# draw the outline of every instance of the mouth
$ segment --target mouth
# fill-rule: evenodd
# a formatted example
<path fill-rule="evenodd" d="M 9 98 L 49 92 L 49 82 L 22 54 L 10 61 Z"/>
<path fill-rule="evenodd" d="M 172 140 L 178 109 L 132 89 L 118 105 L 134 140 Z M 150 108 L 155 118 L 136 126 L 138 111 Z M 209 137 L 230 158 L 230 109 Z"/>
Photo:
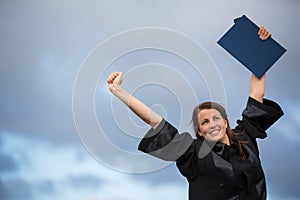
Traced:
<path fill-rule="evenodd" d="M 209 132 L 209 134 L 213 136 L 215 136 L 219 134 L 220 130 L 221 129 L 215 129 Z"/>

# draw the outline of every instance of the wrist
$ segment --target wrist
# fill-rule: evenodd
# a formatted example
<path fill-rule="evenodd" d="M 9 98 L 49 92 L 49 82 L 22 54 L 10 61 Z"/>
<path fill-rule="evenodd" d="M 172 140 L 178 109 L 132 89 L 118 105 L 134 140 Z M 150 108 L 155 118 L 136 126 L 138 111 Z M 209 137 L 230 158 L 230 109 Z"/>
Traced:
<path fill-rule="evenodd" d="M 115 85 L 112 90 L 112 94 L 117 97 L 119 97 L 124 91 L 124 89 L 119 85 Z"/>

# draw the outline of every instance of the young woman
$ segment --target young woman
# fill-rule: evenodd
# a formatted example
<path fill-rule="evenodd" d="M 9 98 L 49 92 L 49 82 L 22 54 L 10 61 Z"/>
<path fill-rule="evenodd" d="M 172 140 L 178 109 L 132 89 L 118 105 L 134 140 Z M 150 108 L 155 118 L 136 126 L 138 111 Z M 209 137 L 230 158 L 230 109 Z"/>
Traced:
<path fill-rule="evenodd" d="M 242 114 L 242 119 L 237 121 L 237 126 L 232 130 L 229 125 L 225 109 L 217 103 L 213 102 L 205 102 L 195 107 L 192 117 L 195 133 L 197 138 L 193 139 L 189 133 L 185 133 L 179 134 L 177 129 L 148 107 L 121 87 L 122 77 L 122 72 L 113 72 L 107 79 L 109 90 L 129 107 L 135 114 L 152 127 L 139 144 L 139 150 L 165 160 L 175 161 L 178 168 L 182 175 L 186 177 L 189 183 L 189 200 L 196 200 L 202 199 L 207 200 L 221 200 L 225 199 L 236 200 L 242 200 L 246 199 L 253 200 L 262 200 L 266 199 L 266 186 L 264 173 L 260 162 L 258 146 L 257 147 L 256 138 L 264 138 L 267 136 L 265 131 L 283 115 L 283 112 L 278 104 L 270 100 L 264 98 L 266 75 L 259 79 L 253 74 L 250 81 L 250 95 L 248 99 L 247 105 Z M 270 35 L 269 31 L 262 26 L 259 30 L 258 35 L 262 40 L 266 40 Z"/>

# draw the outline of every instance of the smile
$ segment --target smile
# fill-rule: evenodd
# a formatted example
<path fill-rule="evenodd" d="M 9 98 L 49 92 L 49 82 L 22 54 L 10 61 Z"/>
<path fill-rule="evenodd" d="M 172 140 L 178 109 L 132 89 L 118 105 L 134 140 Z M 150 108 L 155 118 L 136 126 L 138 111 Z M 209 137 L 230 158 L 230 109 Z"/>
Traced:
<path fill-rule="evenodd" d="M 215 129 L 209 132 L 209 134 L 213 136 L 215 136 L 219 134 L 220 130 L 221 129 Z"/>

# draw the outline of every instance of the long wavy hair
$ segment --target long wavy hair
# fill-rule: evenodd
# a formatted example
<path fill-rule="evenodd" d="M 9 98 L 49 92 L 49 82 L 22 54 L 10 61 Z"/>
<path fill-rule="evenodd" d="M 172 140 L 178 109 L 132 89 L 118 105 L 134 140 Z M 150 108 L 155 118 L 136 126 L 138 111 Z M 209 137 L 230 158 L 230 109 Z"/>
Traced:
<path fill-rule="evenodd" d="M 204 139 L 204 137 L 199 135 L 198 132 L 200 130 L 199 127 L 198 115 L 201 110 L 208 109 L 214 109 L 218 111 L 221 114 L 222 118 L 226 120 L 228 125 L 226 131 L 226 133 L 231 141 L 237 146 L 238 150 L 242 160 L 244 160 L 248 157 L 242 147 L 242 144 L 247 143 L 247 141 L 242 141 L 238 140 L 237 136 L 241 134 L 239 134 L 234 132 L 230 127 L 226 112 L 225 108 L 221 105 L 217 103 L 213 102 L 205 102 L 196 106 L 193 111 L 192 118 L 193 127 L 197 138 Z"/>

